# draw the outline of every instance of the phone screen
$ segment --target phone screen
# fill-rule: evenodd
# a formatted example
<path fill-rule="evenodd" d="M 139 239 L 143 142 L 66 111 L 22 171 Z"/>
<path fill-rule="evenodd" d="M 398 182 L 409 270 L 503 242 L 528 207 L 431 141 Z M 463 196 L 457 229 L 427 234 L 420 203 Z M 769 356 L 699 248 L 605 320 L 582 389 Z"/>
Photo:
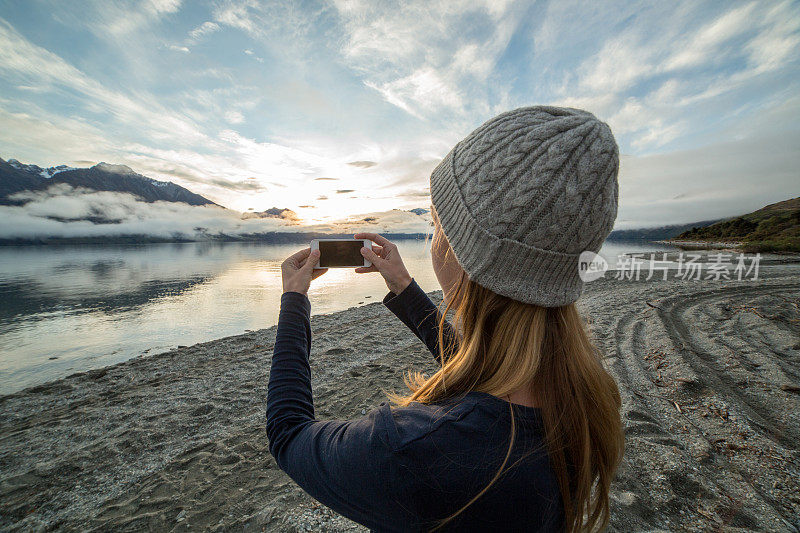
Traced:
<path fill-rule="evenodd" d="M 320 252 L 319 267 L 333 267 L 362 266 L 364 263 L 364 259 L 360 252 L 363 242 L 362 240 L 324 241 L 320 240 L 318 244 Z"/>

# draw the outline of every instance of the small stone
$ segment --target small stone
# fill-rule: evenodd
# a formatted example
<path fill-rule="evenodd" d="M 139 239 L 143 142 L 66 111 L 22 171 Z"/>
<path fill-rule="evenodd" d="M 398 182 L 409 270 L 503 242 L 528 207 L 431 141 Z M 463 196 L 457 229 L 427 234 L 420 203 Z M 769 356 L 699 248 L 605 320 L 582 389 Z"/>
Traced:
<path fill-rule="evenodd" d="M 366 413 L 366 409 L 362 408 L 361 413 L 363 415 L 367 414 Z"/>
<path fill-rule="evenodd" d="M 616 496 L 617 501 L 621 504 L 625 506 L 630 506 L 634 504 L 637 498 L 635 494 L 632 492 L 627 491 L 623 491 Z"/>

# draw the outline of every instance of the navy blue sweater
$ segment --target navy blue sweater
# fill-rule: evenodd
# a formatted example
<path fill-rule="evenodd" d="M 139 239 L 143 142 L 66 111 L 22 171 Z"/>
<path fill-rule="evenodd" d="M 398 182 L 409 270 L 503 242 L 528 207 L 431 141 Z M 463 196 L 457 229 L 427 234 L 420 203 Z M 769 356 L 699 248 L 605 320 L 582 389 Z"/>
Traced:
<path fill-rule="evenodd" d="M 270 450 L 280 468 L 311 496 L 341 514 L 376 531 L 425 531 L 464 505 L 490 482 L 507 454 L 510 431 L 510 408 L 513 404 L 518 433 L 508 465 L 520 461 L 499 478 L 494 485 L 441 531 L 557 531 L 563 520 L 559 490 L 546 453 L 539 409 L 506 402 L 485 392 L 474 392 L 430 405 L 414 402 L 405 408 L 391 407 L 385 402 L 362 417 L 350 420 L 316 421 L 314 414 L 309 357 L 311 347 L 310 302 L 306 295 L 296 292 L 283 293 L 268 387 L 267 410 L 267 432 Z M 439 310 L 414 280 L 399 294 L 389 292 L 382 301 L 440 360 L 437 342 Z M 456 335 L 448 322 L 446 336 Z"/>

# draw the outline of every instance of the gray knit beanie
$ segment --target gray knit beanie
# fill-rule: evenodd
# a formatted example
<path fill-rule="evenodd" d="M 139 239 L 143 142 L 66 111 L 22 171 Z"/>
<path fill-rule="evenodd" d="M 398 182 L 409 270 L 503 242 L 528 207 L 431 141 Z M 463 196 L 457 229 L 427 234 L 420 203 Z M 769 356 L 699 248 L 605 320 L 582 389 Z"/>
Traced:
<path fill-rule="evenodd" d="M 471 280 L 499 294 L 524 302 L 547 307 L 562 306 L 576 301 L 582 292 L 583 282 L 579 275 L 579 255 L 585 251 L 597 252 L 613 227 L 617 212 L 618 190 L 617 176 L 619 163 L 618 148 L 609 126 L 589 112 L 572 108 L 533 105 L 505 112 L 486 122 L 458 143 L 434 170 L 430 178 L 431 199 L 442 229 L 459 263 Z"/>

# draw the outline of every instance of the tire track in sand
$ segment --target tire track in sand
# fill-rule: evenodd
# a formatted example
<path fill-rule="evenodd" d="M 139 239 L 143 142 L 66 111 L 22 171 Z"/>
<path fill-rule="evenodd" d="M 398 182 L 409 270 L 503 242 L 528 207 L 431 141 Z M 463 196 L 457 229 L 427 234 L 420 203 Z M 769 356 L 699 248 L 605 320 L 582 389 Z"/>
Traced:
<path fill-rule="evenodd" d="M 758 397 L 750 393 L 736 382 L 726 369 L 720 367 L 717 357 L 712 351 L 703 348 L 702 342 L 710 343 L 714 340 L 698 338 L 699 328 L 692 330 L 687 322 L 687 314 L 698 307 L 721 301 L 728 301 L 733 297 L 769 295 L 781 290 L 800 290 L 800 284 L 786 284 L 747 288 L 741 287 L 717 289 L 665 298 L 659 303 L 658 315 L 672 341 L 677 349 L 677 354 L 693 371 L 701 381 L 701 385 L 708 387 L 721 397 L 735 404 L 746 416 L 752 427 L 771 440 L 788 449 L 797 450 L 800 439 L 800 432 L 776 418 L 776 413 Z"/>
<path fill-rule="evenodd" d="M 708 382 L 706 368 L 689 365 L 680 349 L 683 344 L 675 341 L 674 332 L 655 309 L 671 309 L 672 301 L 642 311 L 639 306 L 626 305 L 615 311 L 613 335 L 613 356 L 604 359 L 620 382 L 626 435 L 626 459 L 615 486 L 633 490 L 615 501 L 612 528 L 627 530 L 650 526 L 669 508 L 687 518 L 694 516 L 695 524 L 704 523 L 709 526 L 725 525 L 752 529 L 764 527 L 766 523 L 791 524 L 794 519 L 792 507 L 769 490 L 773 477 L 768 482 L 753 476 L 751 469 L 740 453 L 733 455 L 719 448 L 720 434 L 707 419 L 696 417 L 704 402 L 715 397 L 727 402 L 734 387 L 720 387 Z M 646 457 L 661 458 L 653 466 L 664 475 L 649 480 L 626 472 L 625 465 L 641 471 L 640 461 Z M 693 300 L 695 310 L 714 300 L 731 303 L 730 287 L 704 292 Z M 773 296 L 775 292 L 797 286 L 790 284 L 752 289 L 747 293 Z M 678 361 L 661 350 L 663 340 L 675 344 Z M 709 339 L 727 347 L 733 357 L 740 355 L 721 341 L 727 340 L 712 333 Z M 711 371 L 725 376 L 727 383 L 731 381 L 727 368 L 716 367 Z M 645 287 L 630 287 L 637 293 L 643 288 L 649 296 L 653 294 Z M 778 471 L 770 459 L 763 467 Z M 711 324 L 720 323 L 719 317 L 708 316 Z M 729 500 L 715 498 L 714 494 L 726 494 Z M 642 301 L 640 293 L 637 298 L 628 298 L 627 302 Z M 666 523 L 667 530 L 676 527 L 676 523 Z M 668 334 L 659 337 L 662 327 Z M 606 354 L 611 349 L 606 338 Z M 665 489 L 675 497 L 664 496 Z M 657 397 L 666 401 L 659 406 Z M 753 498 L 761 504 L 754 506 Z M 690 302 L 683 302 L 690 309 Z"/>

